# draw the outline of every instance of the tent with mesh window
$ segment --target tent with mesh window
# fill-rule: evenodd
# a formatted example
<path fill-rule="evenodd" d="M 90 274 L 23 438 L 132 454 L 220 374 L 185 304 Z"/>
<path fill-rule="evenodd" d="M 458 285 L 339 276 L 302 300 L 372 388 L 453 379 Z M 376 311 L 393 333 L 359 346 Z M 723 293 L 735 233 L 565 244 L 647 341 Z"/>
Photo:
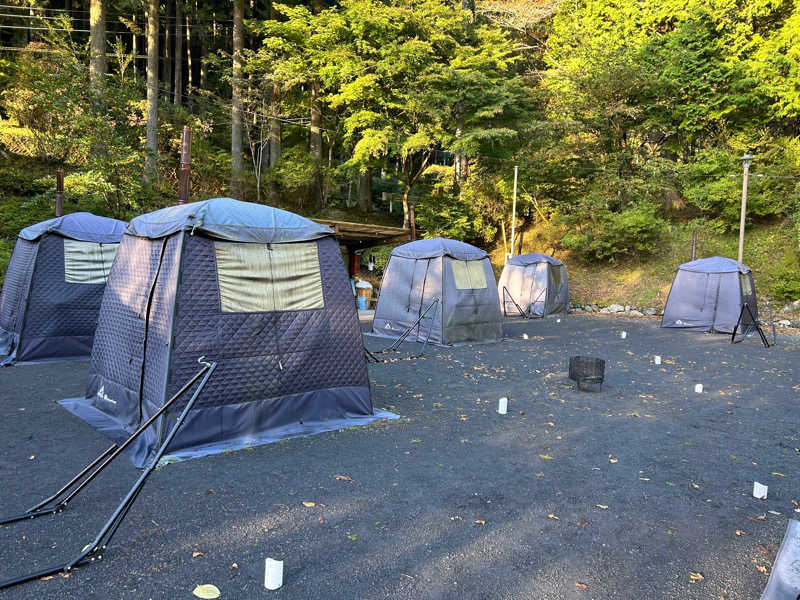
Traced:
<path fill-rule="evenodd" d="M 116 441 L 123 439 L 159 408 L 198 371 L 200 356 L 219 364 L 168 450 L 173 457 L 189 458 L 362 423 L 388 414 L 373 411 L 357 311 L 342 256 L 331 229 L 287 211 L 225 198 L 219 198 L 167 208 L 134 218 L 127 227 L 106 290 L 91 359 L 86 397 L 61 401 L 64 406 Z M 145 465 L 169 431 L 169 425 L 187 401 L 182 398 L 129 448 L 135 465 Z"/>
<path fill-rule="evenodd" d="M 731 259 L 720 257 L 710 257 L 689 262 L 679 266 L 670 290 L 662 318 L 661 327 L 668 328 L 680 328 L 700 331 L 732 333 L 741 315 L 745 327 L 753 325 L 753 320 L 758 318 L 756 295 L 752 274 L 749 267 Z M 747 304 L 752 316 L 742 307 Z"/>
<path fill-rule="evenodd" d="M 90 354 L 104 288 L 125 226 L 124 222 L 79 211 L 26 227 L 19 234 L 6 272 L 0 297 L 0 355 L 8 354 L 5 364 L 26 361 L 42 361 L 87 358 Z"/>
<path fill-rule="evenodd" d="M 384 273 L 373 322 L 373 333 L 385 337 L 400 337 L 411 328 L 409 340 L 428 341 L 442 345 L 499 341 L 502 337 L 502 325 L 494 273 L 486 252 L 463 242 L 441 238 L 434 238 L 411 242 L 397 247 L 392 251 Z"/>
<path fill-rule="evenodd" d="M 498 290 L 503 316 L 542 317 L 553 314 L 568 312 L 570 302 L 568 281 L 565 267 L 562 262 L 549 255 L 537 253 L 532 253 L 512 257 L 506 263 L 498 283 Z"/>

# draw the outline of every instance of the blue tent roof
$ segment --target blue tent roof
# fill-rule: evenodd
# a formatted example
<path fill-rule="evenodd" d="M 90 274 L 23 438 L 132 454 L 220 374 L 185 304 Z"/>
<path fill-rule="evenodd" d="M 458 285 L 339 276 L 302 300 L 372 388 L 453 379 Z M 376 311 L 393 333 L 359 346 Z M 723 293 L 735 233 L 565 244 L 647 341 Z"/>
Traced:
<path fill-rule="evenodd" d="M 432 258 L 442 256 L 449 256 L 457 260 L 476 260 L 485 258 L 488 253 L 469 244 L 454 240 L 443 238 L 432 238 L 410 242 L 397 247 L 392 252 L 392 256 L 416 259 Z"/>
<path fill-rule="evenodd" d="M 31 241 L 35 241 L 45 234 L 50 233 L 56 233 L 65 237 L 81 241 L 104 243 L 119 243 L 127 223 L 115 219 L 99 216 L 86 212 L 76 212 L 41 222 L 23 229 L 19 234 L 20 238 Z"/>
<path fill-rule="evenodd" d="M 529 253 L 510 258 L 506 263 L 512 265 L 525 266 L 536 263 L 547 262 L 558 267 L 563 264 L 560 260 L 548 255 L 539 253 Z"/>
<path fill-rule="evenodd" d="M 731 259 L 716 256 L 708 258 L 699 259 L 683 264 L 678 267 L 681 270 L 705 273 L 719 273 L 736 272 L 747 273 L 751 271 L 748 266 Z"/>
<path fill-rule="evenodd" d="M 293 213 L 268 206 L 240 201 L 229 198 L 216 198 L 208 200 L 165 208 L 134 218 L 128 225 L 125 233 L 148 238 L 161 238 L 182 230 L 201 231 L 217 238 L 234 241 L 261 243 L 280 243 L 319 239 L 334 234 L 330 228 Z"/>

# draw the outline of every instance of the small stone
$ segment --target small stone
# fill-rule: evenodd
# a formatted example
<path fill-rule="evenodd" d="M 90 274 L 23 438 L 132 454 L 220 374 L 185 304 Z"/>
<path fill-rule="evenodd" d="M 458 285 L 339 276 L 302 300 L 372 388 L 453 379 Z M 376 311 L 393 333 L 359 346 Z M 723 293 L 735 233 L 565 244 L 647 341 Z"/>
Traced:
<path fill-rule="evenodd" d="M 623 312 L 625 311 L 625 307 L 619 304 L 614 303 L 608 306 L 608 312 L 613 313 L 618 313 Z"/>
<path fill-rule="evenodd" d="M 633 309 L 629 312 L 630 317 L 631 316 L 636 317 L 643 317 L 644 315 L 643 313 L 637 310 Z"/>
<path fill-rule="evenodd" d="M 648 316 L 652 316 L 656 314 L 656 310 L 653 308 L 646 308 L 643 310 L 643 314 Z"/>

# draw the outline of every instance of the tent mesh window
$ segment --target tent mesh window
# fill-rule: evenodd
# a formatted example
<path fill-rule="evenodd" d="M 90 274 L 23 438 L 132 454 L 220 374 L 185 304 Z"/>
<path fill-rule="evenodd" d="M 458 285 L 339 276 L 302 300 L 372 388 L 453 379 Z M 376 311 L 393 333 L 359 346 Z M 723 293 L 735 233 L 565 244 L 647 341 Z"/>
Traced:
<path fill-rule="evenodd" d="M 64 239 L 64 275 L 66 283 L 91 284 L 104 284 L 107 279 L 115 257 L 119 244 L 114 243 L 106 244 L 68 239 Z"/>
<path fill-rule="evenodd" d="M 562 283 L 562 274 L 560 266 L 550 265 L 549 269 L 552 281 L 555 286 L 560 286 Z"/>
<path fill-rule="evenodd" d="M 753 291 L 750 278 L 748 274 L 743 273 L 739 273 L 740 280 L 741 284 L 742 295 L 746 297 L 753 295 Z"/>
<path fill-rule="evenodd" d="M 227 242 L 214 242 L 222 312 L 261 312 L 307 310 L 324 308 L 320 268 L 316 242 L 283 244 L 262 244 Z"/>
<path fill-rule="evenodd" d="M 450 262 L 454 278 L 456 289 L 483 289 L 487 288 L 487 283 L 483 265 L 483 260 L 465 261 L 452 259 Z"/>

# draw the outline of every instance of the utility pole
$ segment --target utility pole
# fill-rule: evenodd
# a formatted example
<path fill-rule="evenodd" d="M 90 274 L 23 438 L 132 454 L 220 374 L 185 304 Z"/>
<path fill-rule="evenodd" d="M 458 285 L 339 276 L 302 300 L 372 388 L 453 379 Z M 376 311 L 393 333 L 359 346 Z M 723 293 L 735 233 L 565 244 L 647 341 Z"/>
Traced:
<path fill-rule="evenodd" d="M 191 144 L 192 131 L 190 127 L 184 126 L 183 130 L 182 143 L 181 160 L 179 182 L 179 204 L 184 204 L 188 202 L 189 194 L 190 168 Z"/>
<path fill-rule="evenodd" d="M 739 241 L 738 250 L 738 262 L 742 263 L 743 259 L 744 239 L 745 231 L 746 211 L 749 175 L 750 163 L 752 156 L 746 153 L 742 158 L 743 164 L 743 176 L 742 195 L 740 221 Z"/>
<path fill-rule="evenodd" d="M 518 166 L 515 164 L 514 169 L 513 200 L 512 205 L 512 219 L 510 251 L 507 256 L 507 258 L 511 258 L 514 254 L 515 229 L 516 215 L 517 192 L 518 174 Z"/>
<path fill-rule="evenodd" d="M 63 209 L 64 187 L 63 169 L 59 168 L 56 174 L 56 200 L 55 198 L 56 205 L 55 207 L 56 217 L 60 217 L 63 216 Z"/>

